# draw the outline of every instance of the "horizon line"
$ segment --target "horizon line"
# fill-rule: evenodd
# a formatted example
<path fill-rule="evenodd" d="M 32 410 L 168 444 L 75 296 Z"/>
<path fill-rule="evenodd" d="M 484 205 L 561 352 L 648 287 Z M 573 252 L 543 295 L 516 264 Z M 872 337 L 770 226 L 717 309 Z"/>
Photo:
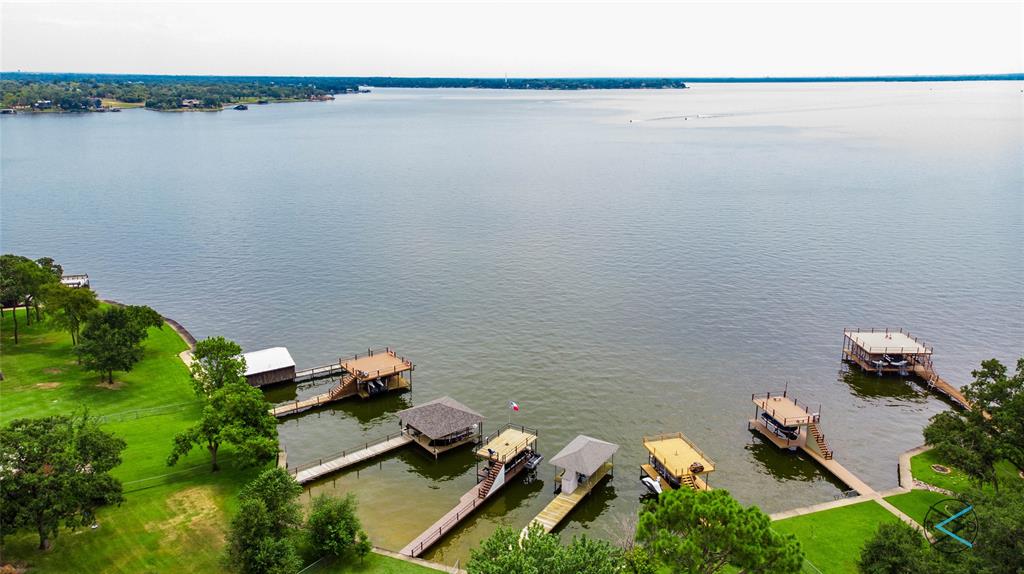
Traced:
<path fill-rule="evenodd" d="M 52 75 L 107 76 L 175 77 L 188 78 L 309 78 L 332 79 L 371 79 L 496 80 L 600 80 L 617 79 L 639 80 L 650 79 L 688 81 L 695 82 L 711 82 L 717 80 L 726 80 L 736 82 L 781 81 L 818 81 L 841 80 L 845 81 L 894 80 L 922 80 L 926 79 L 947 80 L 994 79 L 1007 80 L 1024 80 L 1024 72 L 989 73 L 923 74 L 830 75 L 826 76 L 807 75 L 759 76 L 727 75 L 723 76 L 674 76 L 668 75 L 652 76 L 648 75 L 634 76 L 482 76 L 467 75 L 463 76 L 399 75 L 290 75 L 268 74 L 215 74 L 169 73 L 101 72 L 67 72 L 14 70 L 16 71 L 0 71 L 0 77 L 10 75 Z"/>

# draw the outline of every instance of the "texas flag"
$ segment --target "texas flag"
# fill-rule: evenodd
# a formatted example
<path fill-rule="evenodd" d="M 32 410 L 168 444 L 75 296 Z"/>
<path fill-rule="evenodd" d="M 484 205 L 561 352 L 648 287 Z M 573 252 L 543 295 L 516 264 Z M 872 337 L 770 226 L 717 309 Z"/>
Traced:
<path fill-rule="evenodd" d="M 513 401 L 509 401 L 508 405 L 511 410 L 518 412 L 520 409 L 519 405 L 515 402 Z"/>

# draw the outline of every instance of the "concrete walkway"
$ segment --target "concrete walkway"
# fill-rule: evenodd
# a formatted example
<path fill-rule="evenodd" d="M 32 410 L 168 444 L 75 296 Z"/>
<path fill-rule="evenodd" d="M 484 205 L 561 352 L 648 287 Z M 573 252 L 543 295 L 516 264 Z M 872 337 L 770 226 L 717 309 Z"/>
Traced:
<path fill-rule="evenodd" d="M 899 456 L 899 487 L 880 492 L 873 489 L 844 467 L 833 460 L 826 460 L 810 449 L 803 449 L 820 464 L 849 486 L 858 492 L 858 496 L 818 504 L 770 514 L 771 520 L 780 520 L 870 501 L 874 501 L 904 522 L 922 533 L 927 539 L 931 540 L 930 534 L 919 524 L 886 500 L 886 497 L 907 493 L 912 490 L 913 480 L 910 470 L 910 458 L 930 449 L 926 444 L 906 451 Z"/>

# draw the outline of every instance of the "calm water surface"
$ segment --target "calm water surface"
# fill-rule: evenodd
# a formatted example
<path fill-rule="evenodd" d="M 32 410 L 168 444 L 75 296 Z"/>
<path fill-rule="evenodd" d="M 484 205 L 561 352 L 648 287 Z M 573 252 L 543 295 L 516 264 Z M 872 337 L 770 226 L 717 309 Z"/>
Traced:
<path fill-rule="evenodd" d="M 983 358 L 1014 359 L 1024 351 L 1024 198 L 1024 96 L 1020 82 L 911 84 L 697 85 L 686 91 L 528 92 L 465 90 L 380 90 L 327 103 L 253 106 L 246 112 L 170 114 L 133 110 L 118 114 L 9 116 L 2 118 L 2 250 L 33 256 L 53 255 L 71 272 L 88 272 L 101 296 L 150 305 L 185 324 L 196 336 L 226 335 L 250 350 L 284 344 L 302 367 L 323 364 L 370 346 L 391 345 L 417 362 L 413 393 L 365 403 L 351 402 L 283 422 L 280 434 L 295 464 L 396 431 L 396 411 L 447 393 L 488 416 L 485 431 L 507 421 L 507 400 L 521 403 L 514 421 L 540 429 L 540 448 L 549 457 L 579 432 L 620 443 L 615 477 L 571 515 L 562 531 L 616 538 L 642 495 L 637 479 L 644 434 L 682 430 L 719 463 L 711 483 L 769 511 L 830 500 L 842 489 L 812 463 L 767 447 L 746 431 L 751 393 L 784 388 L 821 409 L 824 428 L 841 462 L 877 489 L 895 486 L 897 453 L 921 443 L 920 427 L 945 405 L 913 385 L 870 377 L 838 378 L 843 326 L 903 326 L 935 346 L 938 371 L 960 385 Z M 474 459 L 466 450 L 436 462 L 411 448 L 318 484 L 312 491 L 357 492 L 367 529 L 379 545 L 398 549 L 452 506 L 474 482 Z M 451 564 L 500 524 L 521 527 L 551 499 L 553 468 L 545 464 L 536 483 L 512 485 L 430 555 Z M 271 391 L 274 401 L 322 392 L 330 382 Z"/>

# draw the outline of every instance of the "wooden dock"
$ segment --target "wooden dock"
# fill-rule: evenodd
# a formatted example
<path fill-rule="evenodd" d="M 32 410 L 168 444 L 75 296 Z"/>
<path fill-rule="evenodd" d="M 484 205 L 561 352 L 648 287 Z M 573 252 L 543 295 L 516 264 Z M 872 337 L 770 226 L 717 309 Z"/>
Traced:
<path fill-rule="evenodd" d="M 519 464 L 505 478 L 503 482 L 486 491 L 486 495 L 481 498 L 481 488 L 480 484 L 475 485 L 461 497 L 458 504 L 404 547 L 399 553 L 407 556 L 416 557 L 420 556 L 429 548 L 457 526 L 460 521 L 473 512 L 523 470 L 525 465 Z"/>
<path fill-rule="evenodd" d="M 330 455 L 289 470 L 299 484 L 304 484 L 351 466 L 376 457 L 411 443 L 413 438 L 403 433 L 398 433 L 370 442 L 358 447 Z"/>
<path fill-rule="evenodd" d="M 318 379 L 344 375 L 345 369 L 338 363 L 333 363 L 327 365 L 296 371 L 294 379 L 295 383 L 310 381 Z"/>
<path fill-rule="evenodd" d="M 560 493 L 530 522 L 539 524 L 547 534 L 552 532 L 559 523 L 611 472 L 612 462 L 605 462 L 587 483 L 578 485 L 576 489 L 570 494 Z M 528 532 L 529 526 L 523 529 L 524 536 Z"/>
<path fill-rule="evenodd" d="M 930 365 L 916 364 L 913 367 L 913 371 L 924 383 L 928 388 L 941 394 L 964 409 L 971 409 L 971 404 L 958 389 L 940 377 Z"/>
<path fill-rule="evenodd" d="M 279 405 L 270 409 L 269 413 L 278 418 L 295 414 L 336 401 L 353 396 L 357 394 L 355 379 L 352 375 L 345 373 L 339 382 L 327 392 L 307 399 L 297 400 Z"/>
<path fill-rule="evenodd" d="M 832 451 L 828 450 L 828 459 L 814 448 L 818 445 L 812 445 L 807 442 L 799 441 L 788 441 L 771 432 L 759 419 L 753 419 L 749 421 L 750 427 L 755 429 L 779 448 L 788 449 L 798 447 L 825 469 L 831 473 L 838 479 L 852 489 L 863 495 L 869 495 L 875 493 L 873 489 L 832 458 Z"/>

